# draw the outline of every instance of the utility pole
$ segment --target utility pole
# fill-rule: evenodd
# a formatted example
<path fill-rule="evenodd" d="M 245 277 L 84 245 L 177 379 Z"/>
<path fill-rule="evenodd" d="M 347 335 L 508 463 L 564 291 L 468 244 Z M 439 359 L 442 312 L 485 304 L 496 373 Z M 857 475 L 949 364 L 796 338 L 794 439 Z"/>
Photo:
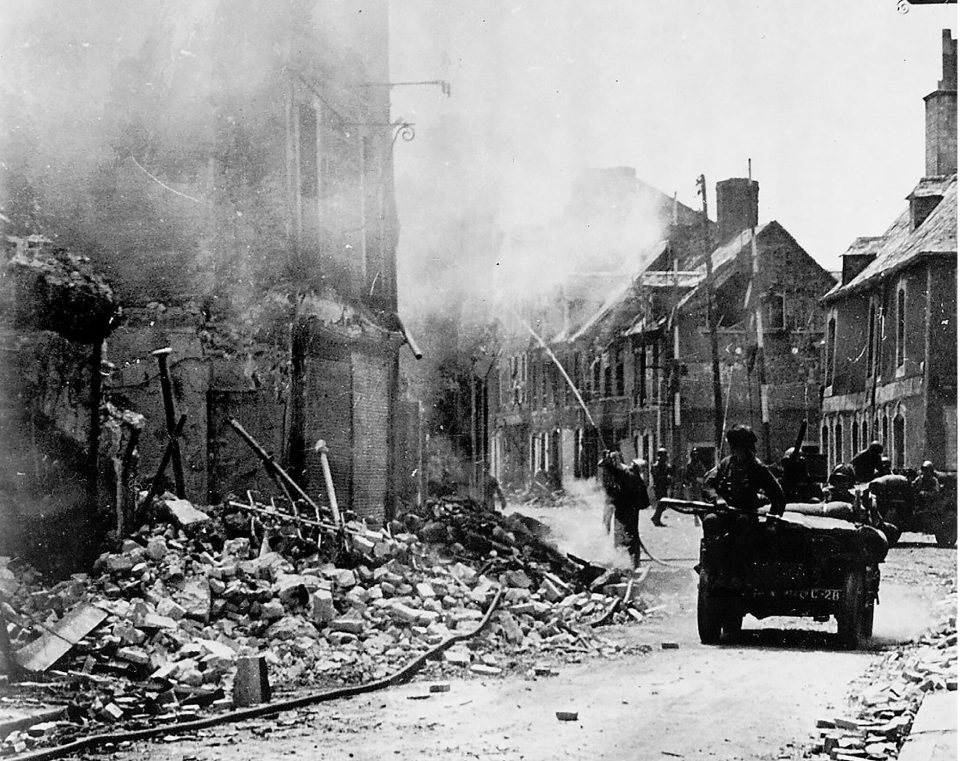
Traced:
<path fill-rule="evenodd" d="M 714 404 L 715 449 L 715 460 L 719 460 L 723 438 L 723 408 L 717 334 L 713 305 L 713 273 L 709 227 L 707 193 L 705 176 L 701 174 L 697 181 L 702 201 L 702 222 L 704 257 L 707 272 L 706 279 L 707 318 L 711 351 L 712 377 Z"/>
<path fill-rule="evenodd" d="M 758 295 L 759 277 L 759 258 L 756 240 L 756 226 L 751 224 L 751 249 L 752 271 L 749 291 L 754 303 L 757 350 L 755 362 L 760 390 L 761 428 L 761 439 L 766 463 L 772 462 L 770 427 L 769 388 L 766 375 L 764 329 L 762 306 L 762 300 Z M 752 183 L 752 161 L 748 158 L 748 178 Z"/>

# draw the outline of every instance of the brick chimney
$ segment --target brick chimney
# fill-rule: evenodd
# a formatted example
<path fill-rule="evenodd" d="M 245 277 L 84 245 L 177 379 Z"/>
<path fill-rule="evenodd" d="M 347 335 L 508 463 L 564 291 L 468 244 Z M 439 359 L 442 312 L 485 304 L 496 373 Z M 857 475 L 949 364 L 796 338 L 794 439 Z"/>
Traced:
<path fill-rule="evenodd" d="M 735 235 L 758 224 L 758 209 L 759 185 L 757 181 L 746 178 L 731 178 L 716 183 L 718 233 L 720 242 L 725 242 Z"/>
<path fill-rule="evenodd" d="M 926 176 L 950 175 L 957 172 L 957 41 L 953 38 L 949 29 L 943 29 L 942 34 L 942 47 L 943 77 L 938 83 L 937 89 L 924 98 L 926 106 Z"/>

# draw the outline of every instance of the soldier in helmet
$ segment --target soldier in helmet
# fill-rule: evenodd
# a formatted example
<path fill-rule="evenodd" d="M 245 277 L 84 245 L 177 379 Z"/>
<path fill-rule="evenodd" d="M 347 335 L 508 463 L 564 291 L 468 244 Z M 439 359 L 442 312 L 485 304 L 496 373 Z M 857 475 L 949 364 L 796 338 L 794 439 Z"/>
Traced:
<path fill-rule="evenodd" d="M 822 496 L 820 489 L 810 478 L 806 462 L 802 453 L 797 451 L 793 446 L 785 451 L 781 461 L 782 475 L 781 483 L 787 502 L 811 502 L 820 500 Z"/>
<path fill-rule="evenodd" d="M 932 462 L 928 460 L 923 462 L 920 474 L 912 483 L 913 488 L 922 506 L 924 507 L 928 506 L 940 491 L 940 484 Z"/>
<path fill-rule="evenodd" d="M 764 497 L 770 504 L 770 514 L 778 516 L 783 514 L 786 502 L 784 493 L 779 483 L 767 467 L 757 459 L 755 452 L 757 437 L 749 426 L 736 425 L 727 432 L 726 439 L 731 451 L 707 477 L 706 487 L 715 493 L 720 500 L 733 507 L 743 511 L 757 511 L 764 502 Z"/>
<path fill-rule="evenodd" d="M 619 452 L 605 452 L 600 462 L 602 477 L 612 511 L 615 545 L 627 549 L 635 568 L 640 563 L 639 511 L 649 506 L 646 484 L 642 476 L 640 461 L 636 460 L 629 465 L 625 464 Z"/>
<path fill-rule="evenodd" d="M 868 447 L 860 452 L 852 458 L 851 462 L 857 482 L 869 482 L 878 475 L 882 475 L 881 471 L 883 466 L 883 445 L 877 441 L 872 441 Z"/>
<path fill-rule="evenodd" d="M 846 502 L 852 505 L 856 500 L 854 489 L 856 482 L 855 474 L 852 466 L 848 464 L 839 464 L 834 468 L 829 477 L 824 493 L 824 501 L 829 502 Z"/>
<path fill-rule="evenodd" d="M 669 497 L 673 481 L 673 469 L 667 458 L 667 450 L 662 447 L 657 450 L 657 455 L 651 470 L 656 506 L 651 522 L 656 526 L 663 526 L 662 517 L 665 507 L 661 505 L 661 499 Z"/>

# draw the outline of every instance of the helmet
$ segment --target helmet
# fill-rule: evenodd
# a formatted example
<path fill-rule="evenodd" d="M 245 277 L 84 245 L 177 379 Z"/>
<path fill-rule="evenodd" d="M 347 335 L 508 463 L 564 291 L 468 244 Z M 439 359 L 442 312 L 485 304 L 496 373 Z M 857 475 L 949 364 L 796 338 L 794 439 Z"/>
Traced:
<path fill-rule="evenodd" d="M 753 451 L 756 445 L 757 437 L 749 426 L 737 425 L 726 432 L 726 438 L 729 444 L 733 448 L 739 448 L 746 449 Z"/>
<path fill-rule="evenodd" d="M 874 441 L 870 443 L 868 448 L 870 452 L 878 453 L 882 452 L 884 448 L 882 444 L 878 441 Z"/>
<path fill-rule="evenodd" d="M 828 480 L 828 484 L 844 489 L 852 489 L 856 482 L 855 474 L 850 464 L 838 464 L 832 471 Z"/>
<path fill-rule="evenodd" d="M 934 466 L 932 462 L 926 459 L 921 466 L 921 470 L 925 472 L 934 472 Z"/>

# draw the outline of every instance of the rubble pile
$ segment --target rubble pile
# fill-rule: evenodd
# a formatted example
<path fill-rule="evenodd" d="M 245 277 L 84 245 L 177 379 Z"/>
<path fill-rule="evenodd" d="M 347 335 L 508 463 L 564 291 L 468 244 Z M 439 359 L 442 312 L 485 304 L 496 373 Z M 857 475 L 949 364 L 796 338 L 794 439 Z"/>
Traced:
<path fill-rule="evenodd" d="M 232 708 L 237 658 L 262 653 L 269 663 L 270 681 L 282 691 L 298 687 L 350 684 L 381 678 L 455 634 L 475 629 L 501 587 L 502 599 L 488 626 L 478 636 L 445 650 L 435 670 L 491 676 L 507 670 L 530 670 L 532 659 L 580 660 L 586 654 L 614 655 L 619 648 L 598 637 L 591 626 L 613 620 L 641 620 L 645 603 L 638 584 L 614 572 L 571 561 L 538 538 L 524 520 L 473 511 L 470 504 L 433 505 L 427 519 L 415 515 L 376 530 L 357 520 L 346 523 L 340 564 L 323 561 L 324 549 L 303 538 L 287 522 L 285 532 L 258 534 L 277 517 L 252 519 L 227 505 L 202 512 L 185 501 L 164 495 L 169 520 L 144 527 L 115 551 L 102 554 L 90 574 L 78 574 L 47 588 L 34 570 L 15 560 L 2 564 L 3 611 L 16 659 L 56 682 L 69 719 L 35 737 L 26 731 L 12 733 L 0 747 L 0 752 L 17 752 L 36 743 L 100 731 L 105 724 L 136 728 L 191 719 L 204 709 Z M 54 645 L 50 668 L 44 660 Z"/>
<path fill-rule="evenodd" d="M 940 625 L 931 629 L 914 644 L 899 647 L 891 652 L 869 670 L 864 680 L 867 685 L 858 698 L 856 718 L 830 718 L 819 720 L 820 740 L 812 747 L 810 758 L 818 760 L 853 761 L 896 759 L 925 695 L 938 690 L 957 690 L 957 634 L 955 617 L 951 617 Z"/>

